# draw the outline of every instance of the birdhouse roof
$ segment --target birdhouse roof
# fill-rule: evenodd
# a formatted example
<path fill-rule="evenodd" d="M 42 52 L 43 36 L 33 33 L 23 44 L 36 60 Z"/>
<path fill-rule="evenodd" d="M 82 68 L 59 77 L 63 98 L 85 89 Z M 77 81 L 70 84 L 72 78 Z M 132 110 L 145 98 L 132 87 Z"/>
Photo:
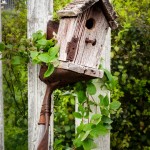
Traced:
<path fill-rule="evenodd" d="M 117 22 L 115 20 L 117 17 L 116 13 L 113 8 L 113 7 L 109 1 L 110 0 L 75 0 L 69 4 L 64 8 L 62 10 L 58 11 L 58 15 L 61 17 L 75 17 L 79 15 L 80 14 L 81 14 L 86 10 L 91 7 L 92 7 L 96 2 L 98 6 L 99 4 L 109 24 L 112 29 L 116 29 L 118 26 Z M 98 2 L 100 3 L 97 3 Z"/>

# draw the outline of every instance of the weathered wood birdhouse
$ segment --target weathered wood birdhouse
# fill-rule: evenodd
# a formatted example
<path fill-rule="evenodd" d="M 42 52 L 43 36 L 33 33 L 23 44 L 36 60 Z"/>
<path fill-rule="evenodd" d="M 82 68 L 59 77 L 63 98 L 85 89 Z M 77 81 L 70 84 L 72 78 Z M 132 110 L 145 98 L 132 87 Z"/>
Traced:
<path fill-rule="evenodd" d="M 115 12 L 112 6 L 109 1 L 110 0 L 74 0 L 74 2 L 73 2 L 68 5 L 62 10 L 59 11 L 58 14 L 61 17 L 60 22 L 58 33 L 58 41 L 60 45 L 60 52 L 59 57 L 60 63 L 59 68 L 65 69 L 87 75 L 95 77 L 101 77 L 103 76 L 103 72 L 99 70 L 98 69 L 100 63 L 101 53 L 102 52 L 106 37 L 109 27 L 113 29 L 117 28 L 117 22 L 116 24 L 115 20 L 117 17 Z"/>

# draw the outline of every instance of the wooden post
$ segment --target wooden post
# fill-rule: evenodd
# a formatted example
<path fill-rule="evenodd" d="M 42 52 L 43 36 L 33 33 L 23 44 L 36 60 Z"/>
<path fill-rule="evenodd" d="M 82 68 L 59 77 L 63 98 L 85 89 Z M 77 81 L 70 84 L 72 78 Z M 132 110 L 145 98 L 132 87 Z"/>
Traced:
<path fill-rule="evenodd" d="M 103 51 L 102 52 L 102 57 L 104 60 L 103 64 L 102 66 L 108 70 L 110 70 L 110 58 L 111 42 L 111 29 L 109 29 L 109 33 L 108 31 L 107 35 Z M 96 142 L 98 147 L 95 149 L 93 150 L 110 150 L 110 134 L 105 135 L 107 136 L 102 136 L 96 139 L 95 142 Z M 106 95 L 106 94 L 110 95 L 110 92 L 106 90 L 101 90 L 100 87 L 100 83 L 95 83 L 98 92 L 96 93 L 98 94 L 97 97 L 100 93 L 102 95 Z M 98 99 L 97 101 L 99 101 Z"/>
<path fill-rule="evenodd" d="M 37 147 L 43 135 L 43 128 L 44 128 L 41 124 L 39 127 L 38 122 L 39 120 L 41 107 L 45 92 L 45 88 L 46 88 L 45 84 L 40 81 L 38 77 L 39 75 L 39 70 L 40 66 L 36 65 L 29 64 L 28 69 L 28 144 L 28 149 L 31 150 L 37 150 Z M 33 33 L 39 30 L 41 30 L 45 33 L 46 32 L 48 20 L 49 20 L 52 18 L 53 6 L 53 0 L 28 0 L 28 38 L 30 38 Z"/>
<path fill-rule="evenodd" d="M 0 61 L 0 150 L 4 150 L 4 127 L 3 112 L 3 99 L 2 84 L 2 61 Z M 1 22 L 1 0 L 0 2 L 0 42 L 2 41 L 2 37 Z M 1 55 L 0 53 L 0 57 L 1 59 Z"/>

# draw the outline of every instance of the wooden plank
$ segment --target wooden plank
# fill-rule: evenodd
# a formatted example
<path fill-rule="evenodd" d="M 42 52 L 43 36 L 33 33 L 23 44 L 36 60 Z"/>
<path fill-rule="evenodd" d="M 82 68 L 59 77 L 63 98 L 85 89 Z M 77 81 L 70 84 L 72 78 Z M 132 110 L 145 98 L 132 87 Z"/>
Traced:
<path fill-rule="evenodd" d="M 69 62 L 60 62 L 59 66 L 58 67 L 58 68 L 62 68 L 68 70 L 73 71 L 78 73 L 87 75 L 95 77 L 102 78 L 104 73 L 102 70 L 100 70 L 93 68 L 87 67 L 80 65 Z"/>
<path fill-rule="evenodd" d="M 75 61 L 76 64 L 80 64 L 88 67 L 97 68 L 99 67 L 99 62 L 101 54 L 102 49 L 104 44 L 108 29 L 108 25 L 107 21 L 104 16 L 102 11 L 101 10 L 101 9 L 96 6 L 93 7 L 85 12 L 83 15 L 84 16 L 83 25 L 83 29 L 80 29 L 79 27 L 80 32 L 83 32 L 81 38 L 80 42 L 78 46 L 77 52 L 78 52 L 76 56 Z M 92 18 L 94 23 L 94 27 L 90 29 L 88 29 L 85 25 L 87 20 L 89 19 Z M 96 40 L 96 45 L 93 46 L 91 43 L 86 44 L 85 42 L 86 38 L 90 39 L 91 40 Z M 79 37 L 81 35 L 80 33 Z M 80 19 L 79 17 L 78 19 Z"/>
<path fill-rule="evenodd" d="M 44 97 L 46 85 L 40 81 L 38 77 L 39 76 L 39 72 L 40 66 L 34 65 L 33 65 L 30 63 L 28 67 L 28 144 L 29 142 L 28 149 L 31 150 L 37 150 L 37 147 L 42 137 L 44 126 L 40 125 L 40 127 L 38 124 L 40 113 L 41 108 L 43 99 Z M 53 1 L 51 0 L 28 0 L 28 37 L 30 38 L 32 34 L 38 30 L 41 30 L 46 33 L 48 20 L 49 20 L 52 18 L 53 6 Z"/>
<path fill-rule="evenodd" d="M 102 57 L 104 60 L 102 66 L 107 69 L 110 70 L 110 58 L 111 42 L 111 30 L 109 29 L 107 34 L 105 43 L 103 49 L 102 53 Z M 110 150 L 110 133 L 109 133 L 105 136 L 100 136 L 99 138 L 95 139 L 95 143 L 96 142 L 98 147 L 95 149 L 93 150 Z M 97 92 L 98 90 L 96 97 L 100 94 L 105 95 L 107 94 L 110 95 L 110 92 L 104 89 L 101 89 L 100 86 L 101 83 L 95 82 L 96 88 L 97 86 Z M 99 99 L 96 100 L 99 101 Z M 96 110 L 95 108 L 94 110 Z"/>
<path fill-rule="evenodd" d="M 2 61 L 0 61 L 0 150 L 4 150 L 4 124 L 3 109 L 3 91 L 2 86 L 3 88 L 2 83 Z M 1 2 L 0 4 L 0 43 L 2 41 L 2 37 L 1 24 Z M 1 59 L 1 55 L 0 53 L 0 57 Z"/>

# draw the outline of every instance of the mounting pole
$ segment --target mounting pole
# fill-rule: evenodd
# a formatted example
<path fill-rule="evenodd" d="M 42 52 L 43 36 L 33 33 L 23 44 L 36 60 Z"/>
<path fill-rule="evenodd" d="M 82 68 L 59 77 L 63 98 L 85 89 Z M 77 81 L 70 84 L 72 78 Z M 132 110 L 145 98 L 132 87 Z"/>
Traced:
<path fill-rule="evenodd" d="M 31 150 L 37 150 L 37 147 L 43 135 L 44 126 L 40 125 L 39 127 L 38 123 L 40 114 L 41 107 L 45 92 L 46 86 L 46 85 L 39 80 L 39 72 L 40 66 L 36 65 L 32 65 L 31 62 L 28 67 L 28 144 L 28 149 Z M 49 20 L 52 18 L 53 6 L 53 0 L 28 0 L 28 37 L 29 39 L 32 35 L 34 33 L 39 30 L 41 30 L 45 33 L 46 33 L 48 20 Z"/>
<path fill-rule="evenodd" d="M 3 97 L 2 82 L 2 61 L 0 61 L 0 150 L 4 150 L 4 125 L 3 110 Z M 0 3 L 0 43 L 2 40 L 2 33 L 1 24 L 2 26 L 1 21 L 1 1 Z M 1 55 L 0 53 L 0 57 L 1 59 Z"/>

